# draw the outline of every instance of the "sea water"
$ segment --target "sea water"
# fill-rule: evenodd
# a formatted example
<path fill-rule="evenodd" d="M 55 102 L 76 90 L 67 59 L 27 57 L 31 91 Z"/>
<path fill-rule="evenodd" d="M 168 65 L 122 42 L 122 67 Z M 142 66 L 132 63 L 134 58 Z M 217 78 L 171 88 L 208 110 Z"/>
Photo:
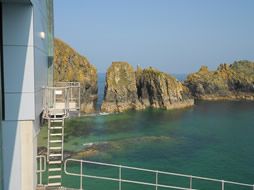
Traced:
<path fill-rule="evenodd" d="M 92 117 L 86 117 L 75 119 L 66 120 L 65 125 L 65 151 L 78 152 L 83 151 L 93 150 L 94 152 L 81 156 L 80 159 L 130 166 L 163 171 L 220 179 L 245 183 L 254 184 L 254 102 L 246 101 L 196 101 L 194 107 L 178 110 L 167 111 L 160 109 L 150 109 L 139 111 L 129 111 L 117 114 L 103 115 L 97 114 Z M 88 175 L 94 175 L 108 177 L 118 178 L 118 168 L 113 168 L 83 164 L 83 172 Z M 87 190 L 109 190 L 118 189 L 118 182 L 115 182 L 85 178 L 83 182 L 83 188 Z M 134 171 L 126 169 L 122 169 L 122 179 L 155 183 L 155 174 L 146 172 Z M 189 178 L 175 177 L 159 174 L 159 184 L 189 187 Z M 201 180 L 193 179 L 193 188 L 202 189 L 221 189 L 221 183 L 211 182 L 206 182 Z M 66 187 L 79 188 L 80 177 L 63 175 L 63 185 Z M 155 187 L 123 183 L 122 190 L 146 190 L 155 189 Z M 47 139 L 46 126 L 40 131 L 38 146 L 46 145 L 46 137 Z M 80 174 L 80 164 L 76 164 L 69 163 L 68 171 Z M 252 189 L 238 186 L 226 185 L 224 189 Z M 44 183 L 47 179 L 44 175 Z"/>

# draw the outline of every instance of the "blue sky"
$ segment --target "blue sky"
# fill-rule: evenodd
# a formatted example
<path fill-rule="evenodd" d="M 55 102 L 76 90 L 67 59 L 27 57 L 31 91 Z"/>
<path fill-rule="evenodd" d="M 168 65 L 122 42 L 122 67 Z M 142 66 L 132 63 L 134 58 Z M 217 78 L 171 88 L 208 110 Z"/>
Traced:
<path fill-rule="evenodd" d="M 202 65 L 207 65 L 210 70 L 215 70 L 219 64 L 226 62 L 231 63 L 236 60 L 249 60 L 254 61 L 254 0 L 54 0 L 55 36 L 62 39 L 82 55 L 86 56 L 90 63 L 97 67 L 98 72 L 106 72 L 107 68 L 111 65 L 112 61 L 125 61 L 131 63 L 135 70 L 139 63 L 143 69 L 151 66 L 167 73 L 189 73 L 198 71 Z"/>

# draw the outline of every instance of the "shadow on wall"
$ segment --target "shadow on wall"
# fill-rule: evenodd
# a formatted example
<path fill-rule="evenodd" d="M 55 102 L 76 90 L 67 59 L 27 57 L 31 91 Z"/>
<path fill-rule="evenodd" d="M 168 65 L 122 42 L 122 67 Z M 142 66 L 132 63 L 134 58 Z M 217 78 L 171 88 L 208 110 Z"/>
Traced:
<path fill-rule="evenodd" d="M 20 132 L 20 128 L 18 120 L 32 120 L 33 115 L 29 113 L 33 110 L 28 110 L 34 103 L 34 68 L 33 64 L 34 60 L 33 37 L 33 18 L 32 20 L 33 10 L 31 4 L 19 4 L 11 3 L 7 4 L 3 3 L 3 44 L 4 76 L 4 84 L 5 106 L 5 119 L 3 122 L 2 134 L 3 140 L 3 165 L 4 185 L 4 189 L 19 189 L 21 186 L 21 147 L 20 143 L 21 137 Z"/>

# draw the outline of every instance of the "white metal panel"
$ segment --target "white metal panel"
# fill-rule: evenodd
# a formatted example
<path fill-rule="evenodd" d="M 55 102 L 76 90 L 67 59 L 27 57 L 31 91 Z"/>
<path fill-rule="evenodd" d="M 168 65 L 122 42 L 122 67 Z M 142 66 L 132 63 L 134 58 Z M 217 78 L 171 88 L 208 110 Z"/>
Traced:
<path fill-rule="evenodd" d="M 6 93 L 5 96 L 5 119 L 8 120 L 35 120 L 35 108 L 34 93 Z"/>
<path fill-rule="evenodd" d="M 3 4 L 3 44 L 6 45 L 33 45 L 33 16 L 32 6 L 29 4 L 22 4 L 12 3 L 10 4 Z"/>
<path fill-rule="evenodd" d="M 34 51 L 33 47 L 17 46 L 5 46 L 3 47 L 4 57 L 4 81 L 5 91 L 6 93 L 13 92 L 34 92 Z"/>
<path fill-rule="evenodd" d="M 2 121 L 2 125 L 3 155 L 3 173 L 5 178 L 4 185 L 4 189 L 14 190 L 15 189 L 20 189 L 21 185 L 21 156 L 20 133 L 20 129 L 18 125 L 18 121 Z"/>

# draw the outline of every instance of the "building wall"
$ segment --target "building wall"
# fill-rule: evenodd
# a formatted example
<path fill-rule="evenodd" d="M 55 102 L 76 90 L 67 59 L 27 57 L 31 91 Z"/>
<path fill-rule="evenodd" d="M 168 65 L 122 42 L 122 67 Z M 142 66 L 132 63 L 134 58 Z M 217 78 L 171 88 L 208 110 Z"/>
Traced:
<path fill-rule="evenodd" d="M 36 135 L 39 131 L 39 126 L 40 120 L 39 116 L 42 111 L 43 95 L 42 87 L 47 86 L 48 82 L 48 52 L 47 29 L 47 10 L 46 1 L 44 0 L 32 0 L 33 5 L 34 21 L 34 69 L 35 77 L 34 75 L 35 83 L 35 116 L 36 124 L 35 129 Z M 44 32 L 46 36 L 47 37 L 43 40 L 40 36 L 40 32 Z"/>
<path fill-rule="evenodd" d="M 32 0 L 27 3 L 17 3 L 9 2 L 3 3 L 3 45 L 4 71 L 5 119 L 2 124 L 3 142 L 3 160 L 4 190 L 16 190 L 20 189 L 25 190 L 35 189 L 36 183 L 36 173 L 37 135 L 39 131 L 40 121 L 40 115 L 42 111 L 42 87 L 47 86 L 48 80 L 48 48 L 47 39 L 43 40 L 40 36 L 41 32 L 47 33 L 47 8 L 45 0 Z"/>
<path fill-rule="evenodd" d="M 33 24 L 33 10 L 31 4 L 21 4 L 11 3 L 7 4 L 3 3 L 3 41 L 4 75 L 5 104 L 5 120 L 34 120 L 35 116 L 34 97 L 34 50 L 33 43 L 34 45 Z"/>
<path fill-rule="evenodd" d="M 3 190 L 3 170 L 2 153 L 2 31 L 3 33 L 2 28 L 2 4 L 0 1 L 0 10 L 1 8 L 0 13 L 0 65 L 1 63 L 0 68 L 0 190 Z"/>

